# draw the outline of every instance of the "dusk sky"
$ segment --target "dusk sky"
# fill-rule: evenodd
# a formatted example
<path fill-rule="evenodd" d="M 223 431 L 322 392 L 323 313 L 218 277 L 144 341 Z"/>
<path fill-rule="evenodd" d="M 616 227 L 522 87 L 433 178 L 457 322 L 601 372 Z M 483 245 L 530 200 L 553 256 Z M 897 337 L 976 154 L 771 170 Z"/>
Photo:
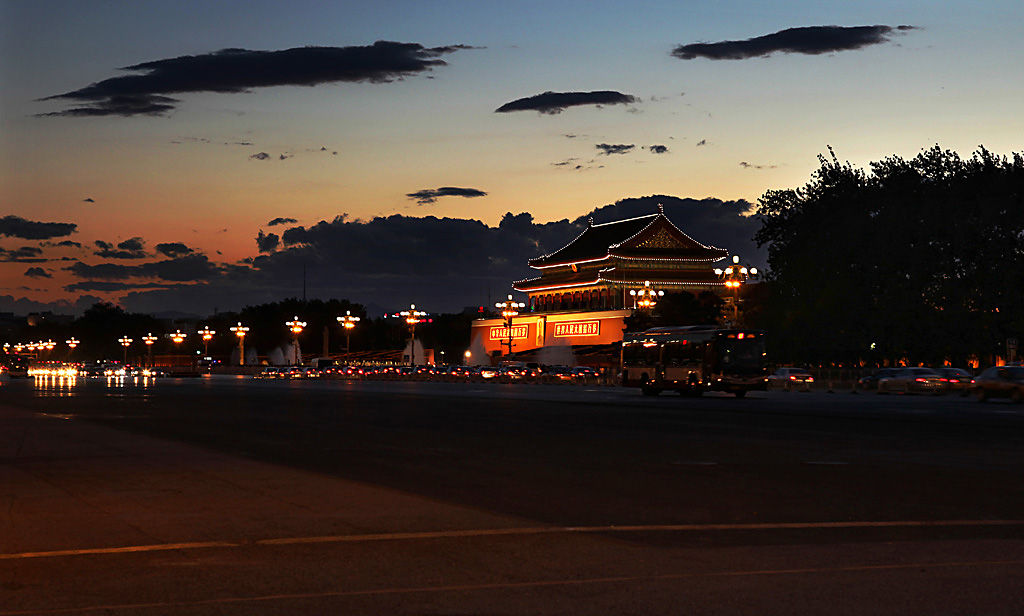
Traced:
<path fill-rule="evenodd" d="M 514 280 L 533 276 L 525 260 L 558 249 L 577 235 L 593 212 L 597 221 L 655 212 L 651 200 L 617 202 L 660 194 L 672 221 L 699 241 L 763 261 L 750 239 L 758 225 L 742 214 L 767 190 L 802 187 L 831 145 L 839 159 L 860 167 L 894 154 L 909 158 L 936 144 L 968 158 L 980 144 L 1000 155 L 1024 146 L 1024 4 L 1020 0 L 808 2 L 696 1 L 682 2 L 429 2 L 0 0 L 0 311 L 77 313 L 100 299 L 140 312 L 182 311 L 202 315 L 303 295 L 303 270 L 309 297 L 348 299 L 383 310 L 400 310 L 412 302 L 431 312 L 447 312 L 504 298 Z"/>

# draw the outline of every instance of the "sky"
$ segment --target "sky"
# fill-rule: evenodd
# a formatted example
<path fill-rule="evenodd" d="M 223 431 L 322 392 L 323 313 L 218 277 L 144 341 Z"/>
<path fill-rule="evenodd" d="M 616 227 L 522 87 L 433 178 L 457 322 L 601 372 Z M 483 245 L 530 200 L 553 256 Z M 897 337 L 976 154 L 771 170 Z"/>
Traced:
<path fill-rule="evenodd" d="M 682 2 L 302 1 L 0 0 L 0 311 L 78 314 L 96 301 L 111 301 L 133 312 L 210 314 L 293 297 L 349 299 L 380 311 L 398 311 L 412 303 L 429 312 L 451 312 L 504 299 L 513 281 L 536 276 L 525 261 L 563 247 L 588 223 L 653 213 L 659 202 L 676 225 L 702 243 L 722 247 L 763 269 L 767 251 L 751 242 L 758 225 L 751 211 L 765 191 L 803 187 L 830 146 L 839 159 L 861 167 L 890 156 L 909 158 L 937 144 L 968 158 L 979 146 L 1007 156 L 1024 145 L 1024 36 L 1024 4 L 1018 0 L 809 2 L 694 1 Z"/>

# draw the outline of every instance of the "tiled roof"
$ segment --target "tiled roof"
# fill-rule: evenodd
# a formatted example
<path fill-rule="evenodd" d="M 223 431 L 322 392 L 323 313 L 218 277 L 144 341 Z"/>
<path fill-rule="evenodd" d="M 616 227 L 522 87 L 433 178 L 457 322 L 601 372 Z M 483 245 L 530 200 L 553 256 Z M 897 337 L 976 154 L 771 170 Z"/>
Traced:
<path fill-rule="evenodd" d="M 602 258 L 607 256 L 609 247 L 619 244 L 635 236 L 653 222 L 661 214 L 654 214 L 646 216 L 608 223 L 591 225 L 566 246 L 553 253 L 529 260 L 529 265 L 534 267 L 565 263 L 570 263 Z"/>
<path fill-rule="evenodd" d="M 652 258 L 676 260 L 714 261 L 727 256 L 728 250 L 703 245 L 680 230 L 659 210 L 659 213 L 610 223 L 591 225 L 566 246 L 550 254 L 532 259 L 528 262 L 531 267 L 539 268 L 598 260 L 614 255 L 630 258 Z"/>

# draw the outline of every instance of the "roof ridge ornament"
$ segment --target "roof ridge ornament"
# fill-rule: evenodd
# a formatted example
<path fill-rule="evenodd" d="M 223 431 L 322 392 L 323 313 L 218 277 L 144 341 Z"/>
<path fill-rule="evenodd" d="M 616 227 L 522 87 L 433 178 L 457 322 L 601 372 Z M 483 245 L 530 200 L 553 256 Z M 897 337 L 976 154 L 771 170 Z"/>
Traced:
<path fill-rule="evenodd" d="M 659 202 L 657 205 L 658 211 L 659 214 L 664 215 L 664 204 Z"/>
<path fill-rule="evenodd" d="M 588 227 L 593 227 L 594 225 L 594 220 L 593 216 L 590 216 L 588 219 Z"/>

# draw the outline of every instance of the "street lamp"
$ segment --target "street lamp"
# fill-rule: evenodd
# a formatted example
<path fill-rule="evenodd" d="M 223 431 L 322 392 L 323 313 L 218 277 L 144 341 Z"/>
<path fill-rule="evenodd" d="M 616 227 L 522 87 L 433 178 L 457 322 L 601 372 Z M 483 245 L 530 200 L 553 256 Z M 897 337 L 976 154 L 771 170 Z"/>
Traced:
<path fill-rule="evenodd" d="M 503 311 L 501 313 L 505 321 L 505 326 L 508 333 L 508 351 L 507 355 L 512 356 L 513 340 L 513 331 L 512 326 L 514 317 L 519 314 L 518 309 L 526 307 L 525 303 L 513 301 L 513 296 L 509 294 L 506 301 L 496 303 L 495 306 Z"/>
<path fill-rule="evenodd" d="M 650 288 L 650 281 L 644 281 L 644 288 L 636 289 L 631 289 L 629 293 L 634 298 L 634 308 L 638 308 L 645 311 L 651 311 L 657 302 L 657 298 L 664 297 L 664 290 L 656 290 Z"/>
<path fill-rule="evenodd" d="M 216 332 L 208 328 L 208 326 L 204 326 L 204 328 L 196 333 L 201 336 L 204 343 L 204 357 L 208 356 L 208 344 Z"/>
<path fill-rule="evenodd" d="M 45 342 L 39 342 L 40 346 L 46 350 L 46 359 L 49 360 L 50 358 L 50 352 L 55 348 L 56 344 L 52 339 L 49 339 Z"/>
<path fill-rule="evenodd" d="M 173 360 L 173 365 L 178 365 L 181 344 L 188 335 L 178 329 L 175 333 L 165 334 L 169 338 L 175 343 L 175 356 Z"/>
<path fill-rule="evenodd" d="M 69 348 L 68 359 L 70 360 L 71 355 L 74 350 L 80 343 L 80 341 L 73 337 L 72 337 L 65 341 Z"/>
<path fill-rule="evenodd" d="M 152 346 L 158 339 L 158 337 L 154 336 L 150 333 L 147 333 L 147 335 L 142 337 L 142 341 L 146 344 L 147 348 L 147 353 L 149 360 L 149 366 L 152 367 L 154 362 L 153 361 Z"/>
<path fill-rule="evenodd" d="M 124 336 L 117 341 L 124 347 L 123 364 L 127 365 L 127 352 L 128 348 L 133 341 L 133 339 L 126 336 Z"/>
<path fill-rule="evenodd" d="M 230 330 L 238 337 L 239 345 L 239 352 L 240 356 L 239 363 L 240 367 L 244 365 L 244 338 L 250 327 L 244 326 L 239 321 L 236 326 L 230 327 Z"/>
<path fill-rule="evenodd" d="M 409 310 L 401 311 L 398 315 L 404 318 L 410 329 L 411 340 L 410 343 L 410 365 L 415 367 L 415 325 L 423 321 L 422 317 L 427 316 L 426 312 L 416 310 L 415 304 L 411 304 Z"/>
<path fill-rule="evenodd" d="M 306 322 L 302 321 L 299 321 L 296 315 L 292 321 L 287 321 L 286 324 L 293 335 L 293 350 L 292 354 L 293 358 L 293 365 L 301 365 L 301 356 L 298 343 L 298 337 L 306 326 Z"/>
<path fill-rule="evenodd" d="M 346 338 L 346 356 L 348 356 L 350 352 L 350 335 L 351 331 L 360 320 L 360 318 L 351 315 L 350 311 L 346 311 L 346 315 L 337 317 L 337 321 L 340 323 L 344 330 Z"/>
<path fill-rule="evenodd" d="M 739 321 L 738 315 L 739 293 L 740 287 L 745 283 L 748 278 L 757 277 L 758 273 L 757 268 L 744 266 L 740 265 L 740 257 L 735 254 L 732 258 L 733 264 L 724 270 L 717 268 L 713 271 L 724 281 L 725 286 L 733 291 L 733 312 L 732 327 L 738 326 Z"/>

